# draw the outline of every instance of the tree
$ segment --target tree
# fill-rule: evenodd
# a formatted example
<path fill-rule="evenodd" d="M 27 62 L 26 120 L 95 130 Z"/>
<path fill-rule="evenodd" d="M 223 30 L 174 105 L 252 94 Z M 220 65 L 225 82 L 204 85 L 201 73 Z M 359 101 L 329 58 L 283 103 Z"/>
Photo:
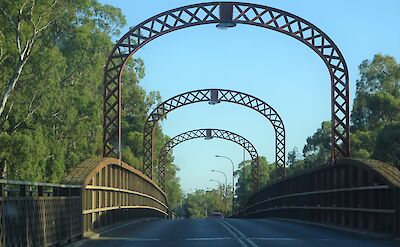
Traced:
<path fill-rule="evenodd" d="M 253 192 L 252 186 L 254 177 L 252 175 L 253 169 L 251 160 L 247 160 L 239 164 L 239 169 L 235 172 L 235 176 L 238 176 L 238 181 L 236 185 L 236 197 L 237 195 L 236 204 L 236 208 L 242 208 L 246 205 L 248 198 Z M 260 171 L 261 169 L 260 183 L 261 187 L 264 186 L 273 181 L 275 181 L 275 163 L 267 163 L 266 157 L 262 156 L 259 159 Z"/>
<path fill-rule="evenodd" d="M 399 125 L 397 124 L 400 120 L 400 66 L 393 57 L 376 54 L 372 60 L 364 60 L 359 67 L 360 73 L 360 78 L 357 82 L 356 95 L 352 112 L 352 134 L 351 138 L 352 144 L 352 156 L 360 158 L 376 158 L 394 164 L 399 164 L 396 155 L 396 151 L 398 143 L 395 137 L 399 130 Z"/>
<path fill-rule="evenodd" d="M 356 81 L 356 99 L 355 97 L 352 113 L 352 117 L 353 129 L 358 130 L 363 130 L 376 128 L 386 123 L 398 120 L 400 116 L 400 66 L 393 57 L 376 54 L 372 61 L 368 60 L 364 60 L 359 67 L 360 75 L 360 79 Z"/>
<path fill-rule="evenodd" d="M 297 173 L 298 172 L 299 172 L 306 168 L 305 167 L 305 166 L 303 158 L 302 160 L 299 153 L 297 147 L 294 147 L 293 150 L 288 152 L 287 166 L 286 171 L 286 175 L 289 176 L 290 176 Z"/>
<path fill-rule="evenodd" d="M 317 166 L 327 162 L 330 158 L 331 146 L 331 141 L 330 137 L 331 133 L 331 121 L 325 121 L 321 123 L 321 128 L 318 128 L 316 132 L 310 137 L 307 138 L 306 143 L 303 149 L 304 163 L 305 167 L 309 167 L 308 168 Z"/>
<path fill-rule="evenodd" d="M 372 156 L 375 159 L 382 160 L 390 163 L 395 165 L 396 167 L 400 169 L 400 122 L 394 122 L 386 125 L 382 129 L 378 134 L 376 144 Z"/>
<path fill-rule="evenodd" d="M 10 98 L 18 83 L 26 83 L 26 80 L 21 80 L 27 65 L 29 61 L 35 53 L 40 53 L 42 49 L 47 47 L 49 38 L 61 38 L 53 35 L 58 35 L 62 34 L 63 29 L 69 29 L 75 21 L 75 27 L 83 26 L 92 23 L 98 27 L 101 31 L 111 31 L 110 27 L 117 29 L 125 24 L 125 20 L 120 11 L 108 5 L 102 5 L 93 0 L 74 1 L 46 0 L 39 1 L 31 0 L 4 0 L 0 5 L 0 21 L 5 24 L 0 26 L 0 65 L 6 68 L 1 78 L 6 82 L 0 86 L 2 91 L 0 101 L 0 117 L 3 115 L 6 105 Z M 76 72 L 80 69 L 79 65 L 72 70 Z M 82 59 L 83 64 L 89 61 Z"/>
<path fill-rule="evenodd" d="M 218 212 L 223 213 L 226 215 L 230 215 L 232 206 L 232 195 L 230 187 L 226 188 L 223 186 L 219 186 L 218 188 L 204 191 L 205 190 L 197 190 L 193 193 L 189 193 L 185 198 L 184 206 L 185 214 L 186 218 L 204 218 L 210 215 L 214 212 Z"/>
<path fill-rule="evenodd" d="M 125 19 L 119 9 L 107 5 L 103 5 L 94 0 L 71 1 L 47 0 L 40 1 L 26 0 L 13 1 L 5 0 L 0 3 L 0 21 L 6 25 L 0 25 L 0 49 L 1 53 L 0 86 L 1 95 L 0 128 L 3 140 L 11 140 L 1 143 L 0 170 L 8 172 L 2 176 L 10 178 L 54 182 L 59 182 L 66 172 L 84 159 L 101 154 L 101 91 L 102 71 L 106 57 L 112 46 L 111 35 L 115 34 L 125 23 Z M 18 155 L 7 155 L 17 150 L 22 152 Z M 29 158 L 24 156 L 29 148 Z"/>

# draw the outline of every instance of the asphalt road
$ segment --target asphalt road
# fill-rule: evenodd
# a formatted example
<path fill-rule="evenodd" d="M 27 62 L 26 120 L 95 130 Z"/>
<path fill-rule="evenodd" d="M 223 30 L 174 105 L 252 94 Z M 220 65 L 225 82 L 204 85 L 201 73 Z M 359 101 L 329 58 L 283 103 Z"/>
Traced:
<path fill-rule="evenodd" d="M 192 247 L 203 246 L 210 247 L 214 246 L 223 247 L 255 247 L 260 246 L 276 247 L 287 246 L 312 247 L 316 246 L 331 247 L 355 247 L 360 246 L 365 247 L 380 246 L 391 247 L 400 247 L 400 242 L 392 239 L 372 237 L 355 233 L 303 223 L 271 219 L 184 219 L 180 220 L 152 220 L 147 222 L 137 223 L 127 223 L 117 228 L 114 228 L 103 234 L 97 239 L 85 240 L 75 244 L 73 246 L 86 247 L 123 246 L 141 246 L 145 247 L 156 246 L 173 246 Z"/>

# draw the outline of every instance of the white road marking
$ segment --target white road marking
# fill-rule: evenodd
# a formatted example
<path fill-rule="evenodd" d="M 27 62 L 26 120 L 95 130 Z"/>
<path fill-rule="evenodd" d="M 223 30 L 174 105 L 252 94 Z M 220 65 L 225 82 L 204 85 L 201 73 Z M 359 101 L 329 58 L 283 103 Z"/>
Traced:
<path fill-rule="evenodd" d="M 332 239 L 316 238 L 317 239 L 313 238 L 308 239 L 304 238 L 299 238 L 281 237 L 251 237 L 253 238 L 248 238 L 253 240 L 270 241 L 298 241 L 307 240 L 324 241 L 335 241 L 335 239 Z"/>
<path fill-rule="evenodd" d="M 253 241 L 248 238 L 241 232 L 230 224 L 223 220 L 217 220 L 217 222 L 218 222 L 233 235 L 240 244 L 241 246 L 246 247 L 249 245 L 253 247 L 259 247 Z"/>
<path fill-rule="evenodd" d="M 188 238 L 184 240 L 189 241 L 211 241 L 226 240 L 232 240 L 232 238 L 228 237 L 217 237 L 213 238 L 209 237 L 211 238 Z"/>
<path fill-rule="evenodd" d="M 155 218 L 147 218 L 145 219 L 141 219 L 133 221 L 128 222 L 124 224 L 119 225 L 115 227 L 108 229 L 105 230 L 99 233 L 101 235 L 103 235 L 104 234 L 115 230 L 126 226 L 128 225 L 144 222 L 151 220 L 157 219 Z"/>
<path fill-rule="evenodd" d="M 141 241 L 139 242 L 148 241 L 160 241 L 160 239 L 154 239 L 140 238 L 136 238 L 120 237 L 101 237 L 100 240 L 112 240 L 129 241 L 134 242 Z"/>

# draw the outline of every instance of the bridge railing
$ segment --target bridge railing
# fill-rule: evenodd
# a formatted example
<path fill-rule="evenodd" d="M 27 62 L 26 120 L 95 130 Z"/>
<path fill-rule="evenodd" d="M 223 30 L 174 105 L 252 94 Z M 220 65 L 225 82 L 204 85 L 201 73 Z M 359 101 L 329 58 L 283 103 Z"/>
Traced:
<path fill-rule="evenodd" d="M 0 179 L 0 246 L 51 246 L 69 242 L 82 236 L 81 195 L 81 186 L 77 185 L 69 185 L 27 182 L 23 181 L 5 180 Z"/>
<path fill-rule="evenodd" d="M 400 172 L 396 168 L 378 161 L 349 159 L 337 160 L 334 166 L 324 166 L 279 181 L 264 188 L 250 197 L 246 208 L 235 215 L 241 217 L 279 217 L 297 219 L 366 230 L 400 235 Z"/>
<path fill-rule="evenodd" d="M 72 170 L 62 182 L 70 184 L 78 184 L 82 186 L 82 200 L 83 226 L 85 232 L 94 230 L 126 219 L 141 217 L 168 217 L 170 213 L 168 207 L 165 193 L 149 178 L 137 170 L 125 163 L 113 158 L 92 158 L 83 162 Z"/>

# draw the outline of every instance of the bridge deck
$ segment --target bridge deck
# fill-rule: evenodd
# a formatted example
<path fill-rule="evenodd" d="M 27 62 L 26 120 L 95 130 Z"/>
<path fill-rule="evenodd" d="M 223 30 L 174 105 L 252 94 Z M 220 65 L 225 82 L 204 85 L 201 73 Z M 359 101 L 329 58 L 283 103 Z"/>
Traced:
<path fill-rule="evenodd" d="M 270 219 L 185 219 L 183 220 L 153 220 L 148 222 L 128 224 L 103 234 L 100 238 L 82 241 L 73 245 L 83 247 L 126 246 L 201 246 L 235 247 L 238 246 L 247 247 L 266 246 L 270 247 L 277 246 L 305 246 L 309 247 L 318 246 L 335 247 L 339 246 L 343 247 L 347 246 L 352 247 L 361 246 L 365 247 L 380 246 L 384 246 L 389 247 L 400 246 L 400 241 L 388 238 L 378 238 L 340 230 L 303 223 L 291 222 L 289 221 Z"/>

